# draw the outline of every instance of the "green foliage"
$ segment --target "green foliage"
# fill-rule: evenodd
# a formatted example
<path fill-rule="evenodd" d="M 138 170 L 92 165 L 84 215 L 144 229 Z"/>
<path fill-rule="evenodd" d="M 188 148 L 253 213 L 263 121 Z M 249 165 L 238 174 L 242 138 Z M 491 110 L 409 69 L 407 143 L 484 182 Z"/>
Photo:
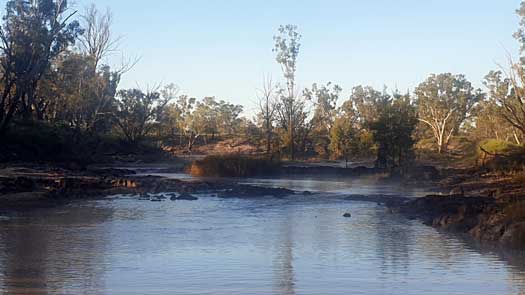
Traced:
<path fill-rule="evenodd" d="M 351 118 L 342 116 L 337 118 L 330 134 L 330 149 L 332 158 L 342 158 L 347 162 L 352 159 L 357 159 L 368 156 L 367 154 L 372 151 L 373 143 L 372 134 L 365 130 L 359 130 Z"/>
<path fill-rule="evenodd" d="M 69 21 L 67 1 L 55 1 L 51 0 L 33 1 L 11 0 L 6 3 L 6 12 L 3 18 L 3 23 L 0 29 L 0 52 L 2 59 L 0 66 L 2 77 L 0 108 L 0 135 L 6 131 L 10 123 L 17 115 L 27 119 L 32 117 L 35 110 L 42 111 L 44 103 L 40 101 L 37 93 L 38 85 L 43 76 L 50 67 L 51 63 L 63 52 L 75 43 L 77 36 L 83 32 L 78 21 Z"/>
<path fill-rule="evenodd" d="M 312 101 L 315 106 L 314 114 L 311 121 L 313 142 L 314 148 L 319 155 L 326 157 L 329 155 L 329 150 L 331 131 L 334 125 L 337 113 L 336 105 L 340 95 L 342 88 L 337 85 L 333 85 L 329 82 L 326 86 L 324 85 L 319 86 L 315 83 L 313 84 L 311 89 L 304 89 L 303 94 L 308 101 Z"/>
<path fill-rule="evenodd" d="M 492 170 L 501 171 L 522 171 L 525 167 L 525 147 L 508 142 L 491 139 L 482 142 L 479 146 L 479 153 L 478 155 L 482 165 Z"/>
<path fill-rule="evenodd" d="M 301 36 L 297 31 L 297 26 L 290 25 L 280 26 L 278 30 L 278 34 L 274 36 L 274 48 L 273 50 L 276 54 L 276 61 L 280 64 L 286 83 L 286 87 L 279 87 L 278 92 L 279 102 L 277 103 L 278 121 L 282 132 L 278 132 L 281 136 L 281 142 L 287 147 L 289 155 L 292 161 L 295 157 L 297 143 L 301 140 L 303 149 L 306 144 L 305 138 L 309 132 L 310 126 L 307 126 L 307 118 L 308 114 L 305 108 L 305 101 L 301 99 L 296 92 L 296 85 L 295 81 L 297 66 L 297 58 L 299 53 Z"/>
<path fill-rule="evenodd" d="M 519 143 L 525 141 L 524 134 L 507 121 L 502 114 L 505 112 L 505 108 L 490 96 L 490 98 L 481 102 L 475 107 L 474 112 L 475 117 L 473 120 L 473 125 L 465 131 L 471 137 L 479 141 L 490 139 L 495 139 L 503 141 L 511 141 Z M 492 89 L 491 91 L 488 93 L 492 93 Z"/>
<path fill-rule="evenodd" d="M 410 96 L 395 94 L 393 99 L 389 101 L 380 108 L 378 114 L 378 118 L 374 121 L 370 123 L 370 130 L 372 131 L 374 139 L 378 147 L 376 167 L 383 168 L 391 168 L 400 167 L 408 164 L 414 159 L 413 149 L 414 141 L 412 137 L 417 123 L 416 109 L 410 102 Z"/>
<path fill-rule="evenodd" d="M 483 151 L 493 154 L 499 154 L 503 155 L 517 151 L 521 148 L 520 146 L 510 142 L 497 140 L 495 139 L 490 139 L 484 141 L 479 144 L 480 150 L 479 149 L 479 154 L 483 154 L 484 152 Z"/>
<path fill-rule="evenodd" d="M 237 155 L 229 155 L 225 156 L 208 156 L 202 160 L 195 161 L 189 168 L 188 171 L 191 175 L 197 176 L 220 177 L 246 177 L 276 173 L 280 167 L 280 163 L 263 159 L 254 158 Z"/>
<path fill-rule="evenodd" d="M 342 109 L 344 111 L 353 113 L 357 119 L 357 123 L 364 129 L 368 123 L 377 120 L 379 114 L 378 113 L 381 106 L 387 103 L 390 97 L 386 93 L 382 93 L 369 86 L 360 86 L 353 87 L 349 100 L 343 104 Z"/>
<path fill-rule="evenodd" d="M 475 90 L 464 75 L 454 75 L 450 73 L 436 75 L 432 74 L 416 88 L 415 92 L 417 99 L 418 115 L 421 122 L 430 129 L 436 142 L 437 150 L 439 153 L 446 151 L 451 138 L 458 133 L 466 119 L 470 117 L 472 108 L 485 96 L 480 90 Z"/>
<path fill-rule="evenodd" d="M 117 108 L 114 116 L 118 126 L 129 142 L 135 144 L 141 141 L 158 123 L 159 118 L 162 118 L 165 107 L 173 97 L 169 96 L 163 96 L 158 92 L 151 92 L 145 93 L 137 89 L 131 89 L 129 90 L 123 90 L 119 91 L 117 101 Z"/>

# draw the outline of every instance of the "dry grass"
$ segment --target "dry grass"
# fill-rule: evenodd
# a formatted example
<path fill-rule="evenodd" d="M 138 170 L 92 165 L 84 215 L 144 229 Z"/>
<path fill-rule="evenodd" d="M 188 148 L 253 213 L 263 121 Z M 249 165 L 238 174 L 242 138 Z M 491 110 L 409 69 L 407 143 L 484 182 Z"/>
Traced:
<path fill-rule="evenodd" d="M 260 175 L 266 175 L 278 172 L 280 167 L 280 163 L 263 159 L 243 156 L 239 155 L 225 155 L 219 156 L 213 155 L 194 162 L 188 167 L 187 172 L 194 176 L 223 177 L 246 177 Z"/>

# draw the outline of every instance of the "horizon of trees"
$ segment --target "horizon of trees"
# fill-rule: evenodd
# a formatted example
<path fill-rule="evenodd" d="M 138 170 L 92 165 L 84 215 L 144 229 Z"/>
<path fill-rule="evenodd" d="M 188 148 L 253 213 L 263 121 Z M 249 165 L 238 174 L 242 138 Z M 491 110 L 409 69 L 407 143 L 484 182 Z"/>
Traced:
<path fill-rule="evenodd" d="M 333 82 L 317 83 L 300 90 L 295 77 L 300 69 L 301 35 L 295 25 L 281 25 L 273 39 L 274 60 L 282 69 L 282 79 L 275 81 L 270 77 L 264 77 L 261 90 L 258 94 L 258 111 L 255 118 L 241 117 L 243 107 L 215 97 L 196 98 L 180 94 L 175 84 L 157 85 L 148 89 L 119 89 L 120 80 L 139 60 L 126 58 L 117 66 L 108 65 L 106 58 L 118 50 L 120 38 L 112 32 L 113 17 L 110 11 L 101 11 L 93 4 L 80 12 L 71 10 L 66 1 L 50 0 L 31 1 L 9 0 L 0 30 L 0 140 L 16 130 L 17 123 L 28 121 L 40 122 L 72 130 L 71 142 L 80 143 L 86 136 L 99 142 L 108 136 L 117 137 L 131 146 L 137 146 L 145 142 L 154 142 L 166 146 L 175 146 L 191 152 L 196 144 L 207 144 L 221 138 L 238 138 L 254 144 L 270 159 L 279 158 L 315 157 L 351 160 L 375 155 L 377 167 L 398 167 L 413 161 L 415 143 L 427 142 L 437 154 L 448 153 L 452 138 L 462 136 L 476 142 L 491 139 L 522 145 L 525 141 L 525 0 L 517 11 L 521 20 L 514 36 L 521 46 L 520 59 L 516 62 L 509 58 L 509 65 L 488 73 L 483 81 L 484 89 L 475 89 L 465 75 L 449 73 L 432 74 L 418 85 L 411 94 L 359 85 L 353 87 L 347 99 L 343 101 L 344 90 Z"/>

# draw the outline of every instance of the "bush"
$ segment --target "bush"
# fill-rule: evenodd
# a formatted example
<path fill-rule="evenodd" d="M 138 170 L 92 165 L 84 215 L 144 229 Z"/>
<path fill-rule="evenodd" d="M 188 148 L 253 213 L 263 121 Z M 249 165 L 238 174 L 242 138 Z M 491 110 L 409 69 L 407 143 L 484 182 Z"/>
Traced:
<path fill-rule="evenodd" d="M 20 161 L 41 163 L 48 162 L 77 166 L 81 168 L 93 162 L 111 162 L 115 160 L 135 160 L 140 159 L 146 161 L 150 161 L 164 159 L 166 153 L 149 141 L 143 143 L 131 145 L 114 135 L 109 134 L 105 135 L 94 134 L 60 124 L 53 124 L 37 121 L 20 121 L 13 124 L 4 137 L 0 138 L 0 162 Z"/>
<path fill-rule="evenodd" d="M 208 156 L 202 160 L 195 161 L 187 169 L 190 174 L 194 176 L 223 177 L 247 177 L 259 175 L 266 175 L 278 172 L 281 163 L 258 158 L 247 157 L 238 155 L 226 155 L 220 156 L 214 155 L 212 156 Z"/>
<path fill-rule="evenodd" d="M 482 142 L 479 146 L 478 157 L 482 165 L 492 170 L 499 171 L 515 171 L 522 170 L 525 166 L 525 147 L 508 142 L 491 139 Z"/>
<path fill-rule="evenodd" d="M 12 160 L 40 161 L 44 161 L 50 158 L 65 160 L 66 156 L 75 153 L 71 143 L 72 141 L 73 133 L 71 129 L 64 126 L 56 126 L 47 123 L 30 121 L 24 122 L 15 122 L 4 136 L 3 141 L 2 149 L 3 156 L 1 160 L 5 161 Z"/>

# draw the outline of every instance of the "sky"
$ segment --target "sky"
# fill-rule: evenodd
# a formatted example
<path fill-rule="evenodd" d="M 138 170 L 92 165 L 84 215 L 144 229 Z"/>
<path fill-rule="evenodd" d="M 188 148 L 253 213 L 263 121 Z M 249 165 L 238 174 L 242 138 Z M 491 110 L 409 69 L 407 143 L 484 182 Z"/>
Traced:
<path fill-rule="evenodd" d="M 113 11 L 115 35 L 122 36 L 121 52 L 109 58 L 107 63 L 118 64 L 123 53 L 126 57 L 140 57 L 139 63 L 123 77 L 121 88 L 139 87 L 146 88 L 151 85 L 173 83 L 179 86 L 181 93 L 199 98 L 211 96 L 245 105 L 248 113 L 254 111 L 257 89 L 261 88 L 263 75 L 271 75 L 274 81 L 279 82 L 283 79 L 273 51 L 273 38 L 280 24 L 296 24 L 303 37 L 297 68 L 298 87 L 305 88 L 314 83 L 334 82 L 343 88 L 342 100 L 347 98 L 355 85 L 368 85 L 381 89 L 386 86 L 404 91 L 413 89 L 430 74 L 443 72 L 462 73 L 478 87 L 482 87 L 482 79 L 491 70 L 506 62 L 507 51 L 517 56 L 518 46 L 512 35 L 517 29 L 519 20 L 515 13 L 520 0 L 272 0 L 190 0 L 131 1 L 127 0 L 96 0 L 95 4 L 102 9 L 109 8 Z M 77 0 L 74 4 L 75 8 L 80 9 L 93 1 Z"/>

